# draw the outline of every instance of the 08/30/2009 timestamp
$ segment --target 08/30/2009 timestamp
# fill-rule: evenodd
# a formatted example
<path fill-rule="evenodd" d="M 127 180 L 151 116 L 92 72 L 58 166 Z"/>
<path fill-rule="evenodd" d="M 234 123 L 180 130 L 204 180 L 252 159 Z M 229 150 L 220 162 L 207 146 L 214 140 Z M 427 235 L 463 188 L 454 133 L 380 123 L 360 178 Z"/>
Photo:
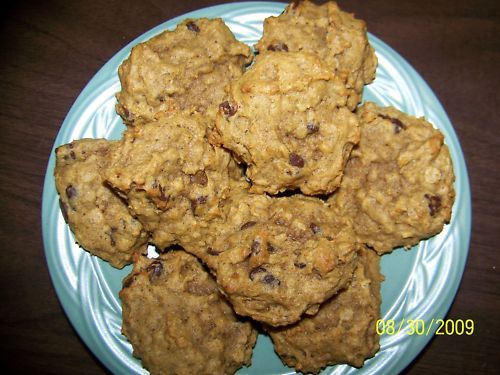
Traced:
<path fill-rule="evenodd" d="M 471 319 L 462 320 L 464 319 L 433 319 L 430 321 L 426 321 L 422 319 L 408 319 L 404 318 L 400 321 L 396 321 L 393 319 L 379 319 L 376 323 L 376 330 L 378 335 L 396 335 L 402 332 L 408 335 L 428 336 L 434 334 L 433 327 L 436 327 L 435 335 L 472 335 L 474 332 L 474 321 Z"/>

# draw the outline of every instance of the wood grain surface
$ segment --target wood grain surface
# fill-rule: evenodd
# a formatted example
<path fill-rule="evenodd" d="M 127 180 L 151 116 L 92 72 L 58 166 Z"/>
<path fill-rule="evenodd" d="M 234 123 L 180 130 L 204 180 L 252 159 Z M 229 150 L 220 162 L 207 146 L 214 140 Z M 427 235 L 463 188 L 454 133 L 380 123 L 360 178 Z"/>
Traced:
<path fill-rule="evenodd" d="M 78 337 L 62 310 L 50 280 L 43 249 L 41 231 L 41 196 L 47 161 L 56 135 L 69 109 L 85 85 L 106 61 L 131 40 L 160 23 L 189 11 L 222 2 L 208 1 L 173 1 L 93 0 L 77 1 L 50 0 L 46 1 L 8 1 L 2 3 L 0 41 L 1 50 L 0 69 L 0 258 L 2 269 L 0 273 L 0 367 L 9 373 L 99 374 L 107 371 Z M 459 291 L 448 315 L 449 319 L 474 319 L 476 330 L 472 336 L 436 336 L 404 372 L 411 374 L 429 373 L 452 374 L 498 373 L 497 357 L 500 352 L 500 251 L 496 247 L 500 242 L 499 196 L 500 174 L 499 86 L 500 50 L 500 6 L 498 1 L 443 1 L 354 0 L 339 2 L 343 8 L 366 20 L 369 31 L 390 45 L 414 66 L 435 92 L 449 115 L 462 145 L 468 167 L 473 199 L 473 224 L 469 258 Z"/>

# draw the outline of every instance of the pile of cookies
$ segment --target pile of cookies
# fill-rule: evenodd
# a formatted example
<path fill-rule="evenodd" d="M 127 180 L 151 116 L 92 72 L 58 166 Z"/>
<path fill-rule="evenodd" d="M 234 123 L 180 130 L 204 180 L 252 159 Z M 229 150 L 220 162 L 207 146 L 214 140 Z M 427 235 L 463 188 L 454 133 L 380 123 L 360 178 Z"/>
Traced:
<path fill-rule="evenodd" d="M 375 325 L 380 315 L 380 255 L 402 246 L 408 248 L 440 232 L 450 218 L 454 199 L 452 162 L 442 134 L 426 121 L 370 102 L 360 105 L 363 87 L 375 78 L 377 59 L 368 41 L 364 22 L 341 10 L 333 1 L 320 6 L 307 1 L 291 3 L 281 15 L 265 19 L 262 39 L 255 45 L 255 55 L 248 46 L 238 41 L 220 19 L 187 19 L 176 27 L 134 47 L 119 69 L 120 87 L 116 108 L 127 128 L 120 140 L 84 139 L 57 147 L 55 177 L 62 213 L 82 248 L 119 268 L 133 262 L 133 272 L 124 279 L 120 294 L 123 310 L 122 331 L 147 370 L 154 374 L 212 373 L 230 374 L 249 364 L 258 329 L 271 336 L 276 352 L 285 364 L 303 372 L 318 372 L 326 366 L 341 363 L 359 367 L 380 349 Z M 154 245 L 160 254 L 158 258 L 147 258 L 147 245 Z"/>

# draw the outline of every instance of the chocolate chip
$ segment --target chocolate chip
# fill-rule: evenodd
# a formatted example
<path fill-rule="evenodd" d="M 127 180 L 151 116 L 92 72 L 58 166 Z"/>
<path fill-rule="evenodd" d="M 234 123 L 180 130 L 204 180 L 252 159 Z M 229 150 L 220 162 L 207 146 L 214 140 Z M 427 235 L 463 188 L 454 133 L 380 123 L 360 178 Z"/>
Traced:
<path fill-rule="evenodd" d="M 321 229 L 317 224 L 313 223 L 311 223 L 310 226 L 310 228 L 314 234 L 320 233 Z"/>
<path fill-rule="evenodd" d="M 111 246 L 115 247 L 116 245 L 115 239 L 114 238 L 112 234 L 109 234 L 110 240 L 110 242 Z"/>
<path fill-rule="evenodd" d="M 190 201 L 191 205 L 191 209 L 194 214 L 198 205 L 207 203 L 208 197 L 209 196 L 200 196 L 195 199 Z"/>
<path fill-rule="evenodd" d="M 295 167 L 303 168 L 305 164 L 305 162 L 303 158 L 299 155 L 295 153 L 291 153 L 289 156 L 289 161 L 292 166 L 297 166 Z"/>
<path fill-rule="evenodd" d="M 262 282 L 265 284 L 275 287 L 279 286 L 280 284 L 280 280 L 278 279 L 273 275 L 269 273 L 262 278 Z"/>
<path fill-rule="evenodd" d="M 197 33 L 201 31 L 200 30 L 198 26 L 192 21 L 190 21 L 186 23 L 186 25 L 189 30 Z"/>
<path fill-rule="evenodd" d="M 294 262 L 294 266 L 298 268 L 302 269 L 306 267 L 306 264 L 302 262 Z"/>
<path fill-rule="evenodd" d="M 159 198 L 161 201 L 168 202 L 170 198 L 170 196 L 166 196 L 164 190 L 164 188 L 159 184 L 158 183 L 158 187 L 160 194 Z"/>
<path fill-rule="evenodd" d="M 227 101 L 225 101 L 219 105 L 220 110 L 227 116 L 230 117 L 234 115 L 237 111 L 237 107 Z"/>
<path fill-rule="evenodd" d="M 123 113 L 125 117 L 125 120 L 131 121 L 133 120 L 133 116 L 132 115 L 128 109 L 124 107 L 122 107 L 123 109 Z"/>
<path fill-rule="evenodd" d="M 398 134 L 401 130 L 405 130 L 406 128 L 406 127 L 400 120 L 396 119 L 392 119 L 394 133 Z"/>
<path fill-rule="evenodd" d="M 147 266 L 145 270 L 149 273 L 149 279 L 152 283 L 153 282 L 160 277 L 163 272 L 163 266 L 161 262 L 157 260 L 151 263 L 151 264 Z"/>
<path fill-rule="evenodd" d="M 256 226 L 256 221 L 249 221 L 245 223 L 241 226 L 240 230 L 244 230 L 254 226 L 255 224 Z"/>
<path fill-rule="evenodd" d="M 219 254 L 219 252 L 215 249 L 211 247 L 208 247 L 207 249 L 207 253 L 212 256 L 218 256 Z"/>
<path fill-rule="evenodd" d="M 66 203 L 61 200 L 59 200 L 59 203 L 62 214 L 64 219 L 67 224 L 68 222 L 68 207 Z"/>
<path fill-rule="evenodd" d="M 203 186 L 206 186 L 208 183 L 208 178 L 205 172 L 206 171 L 201 170 L 192 175 L 190 175 L 190 182 L 193 183 Z"/>
<path fill-rule="evenodd" d="M 208 196 L 199 196 L 196 200 L 197 204 L 205 204 L 208 200 Z"/>
<path fill-rule="evenodd" d="M 259 240 L 254 240 L 252 243 L 251 247 L 251 251 L 253 255 L 257 255 L 260 251 L 260 247 L 261 243 Z"/>
<path fill-rule="evenodd" d="M 289 7 L 292 9 L 294 9 L 303 1 L 301 0 L 292 0 L 290 3 Z"/>
<path fill-rule="evenodd" d="M 431 216 L 433 216 L 440 210 L 441 206 L 441 199 L 439 196 L 435 195 L 436 196 L 432 195 L 426 194 L 423 196 L 428 200 L 428 204 L 430 215 Z"/>
<path fill-rule="evenodd" d="M 267 251 L 270 253 L 275 253 L 279 251 L 279 250 L 270 243 L 268 243 L 267 246 Z"/>
<path fill-rule="evenodd" d="M 170 200 L 170 196 L 165 195 L 165 192 L 163 186 L 159 184 L 160 183 L 156 180 L 154 180 L 151 186 L 151 188 L 159 191 L 159 196 L 158 198 L 162 201 L 167 202 Z"/>
<path fill-rule="evenodd" d="M 190 200 L 190 204 L 192 213 L 194 214 L 196 210 L 197 205 L 196 200 Z"/>
<path fill-rule="evenodd" d="M 308 134 L 313 134 L 318 132 L 319 130 L 319 125 L 317 125 L 313 123 L 309 123 L 306 125 Z"/>
<path fill-rule="evenodd" d="M 69 199 L 71 199 L 77 195 L 77 189 L 72 186 L 73 185 L 68 185 L 65 191 L 68 198 Z"/>
<path fill-rule="evenodd" d="M 124 289 L 129 287 L 134 283 L 136 278 L 135 275 L 133 275 L 124 279 L 122 285 Z"/>
<path fill-rule="evenodd" d="M 269 45 L 267 49 L 270 51 L 281 51 L 288 52 L 288 46 L 284 43 L 277 43 Z"/>
<path fill-rule="evenodd" d="M 406 127 L 399 119 L 390 117 L 390 116 L 379 114 L 378 116 L 384 119 L 390 120 L 392 122 L 393 126 L 393 130 L 395 134 L 399 133 L 401 130 L 405 130 L 406 128 Z"/>
<path fill-rule="evenodd" d="M 249 276 L 250 280 L 254 281 L 255 277 L 257 274 L 267 272 L 267 271 L 264 267 L 260 266 L 254 268 L 249 272 Z"/>
<path fill-rule="evenodd" d="M 76 156 L 74 151 L 70 151 L 70 156 L 72 160 L 76 160 Z"/>

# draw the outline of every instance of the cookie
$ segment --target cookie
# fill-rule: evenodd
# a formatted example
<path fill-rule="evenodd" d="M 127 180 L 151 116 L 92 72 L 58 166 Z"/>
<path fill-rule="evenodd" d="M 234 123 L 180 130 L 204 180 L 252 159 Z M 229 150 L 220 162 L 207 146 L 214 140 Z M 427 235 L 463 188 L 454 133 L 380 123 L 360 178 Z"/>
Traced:
<path fill-rule="evenodd" d="M 258 56 L 253 66 L 240 78 L 230 83 L 228 100 L 220 104 L 216 122 L 216 133 L 210 140 L 229 149 L 247 165 L 247 175 L 252 181 L 251 192 L 276 194 L 287 189 L 299 189 L 306 195 L 332 193 L 340 184 L 343 168 L 353 146 L 359 139 L 358 121 L 355 115 L 345 106 L 347 97 L 346 87 L 316 55 L 303 52 L 277 52 Z"/>
<path fill-rule="evenodd" d="M 140 358 L 144 367 L 152 374 L 232 374 L 242 366 L 250 364 L 252 349 L 256 341 L 256 332 L 249 323 L 240 320 L 218 290 L 216 283 L 196 258 L 182 251 L 171 251 L 161 255 L 156 260 L 137 255 L 132 273 L 124 279 L 123 288 L 119 294 L 122 302 L 122 332 L 132 344 L 134 356 Z"/>
<path fill-rule="evenodd" d="M 353 218 L 359 240 L 371 247 L 381 254 L 400 246 L 409 247 L 440 232 L 445 224 L 450 221 L 455 194 L 453 185 L 454 177 L 452 162 L 442 134 L 423 118 L 417 118 L 403 113 L 392 107 L 382 108 L 372 103 L 366 103 L 359 111 L 361 130 L 361 139 L 359 145 L 353 152 L 347 165 L 341 187 L 337 193 L 333 195 L 330 201 L 342 214 Z"/>
<path fill-rule="evenodd" d="M 225 197 L 230 189 L 232 159 L 227 151 L 209 144 L 206 137 L 210 120 L 198 113 L 184 112 L 161 113 L 158 119 L 139 127 L 132 127 L 125 131 L 122 139 L 109 155 L 109 163 L 102 173 L 108 184 L 123 196 L 138 219 L 151 234 L 151 242 L 162 250 L 176 243 L 189 248 L 189 242 L 205 236 L 203 229 L 220 215 L 219 204 Z"/>
<path fill-rule="evenodd" d="M 148 40 L 133 47 L 129 57 L 121 64 L 118 71 L 122 90 L 116 95 L 118 102 L 116 109 L 127 125 L 132 125 L 153 120 L 157 112 L 173 110 L 195 110 L 206 114 L 215 113 L 218 104 L 223 101 L 225 85 L 242 74 L 245 65 L 250 63 L 253 56 L 249 47 L 237 40 L 221 19 L 188 19 L 182 22 L 172 31 L 168 30 Z"/>
<path fill-rule="evenodd" d="M 62 212 L 73 233 L 77 243 L 89 252 L 108 262 L 114 267 L 121 268 L 132 261 L 132 257 L 135 252 L 146 252 L 148 236 L 141 225 L 130 213 L 126 205 L 104 182 L 99 172 L 105 165 L 107 154 L 116 143 L 101 139 L 82 139 L 56 148 L 55 184 L 60 198 L 60 204 Z"/>
<path fill-rule="evenodd" d="M 299 320 L 303 314 L 315 314 L 320 304 L 346 286 L 352 278 L 358 246 L 355 242 L 351 224 L 334 215 L 321 199 L 298 196 L 275 198 L 266 197 L 267 201 L 260 200 L 262 210 L 253 212 L 259 215 L 238 215 L 233 205 L 233 215 L 228 215 L 233 221 L 238 223 L 237 230 L 227 235 L 219 236 L 203 259 L 214 271 L 218 283 L 238 314 L 275 326 L 290 324 Z"/>
<path fill-rule="evenodd" d="M 372 82 L 375 77 L 377 58 L 368 40 L 365 22 L 355 18 L 353 14 L 342 11 L 335 2 L 331 1 L 321 5 L 316 5 L 310 1 L 294 1 L 286 7 L 285 11 L 279 16 L 266 18 L 264 22 L 263 34 L 255 48 L 261 53 L 280 51 L 305 51 L 314 53 L 332 69 L 344 82 L 348 89 L 348 105 L 351 110 L 355 109 L 361 98 L 364 85 Z"/>
<path fill-rule="evenodd" d="M 287 366 L 292 367 L 303 373 L 316 373 L 328 365 L 341 364 L 347 364 L 357 367 L 361 367 L 366 359 L 372 357 L 379 349 L 379 337 L 376 330 L 377 321 L 380 317 L 380 284 L 383 279 L 379 269 L 379 256 L 374 252 L 365 248 L 359 253 L 357 266 L 351 284 L 343 291 L 322 305 L 317 314 L 312 317 L 306 317 L 294 325 L 280 328 L 268 328 L 276 352 Z"/>

